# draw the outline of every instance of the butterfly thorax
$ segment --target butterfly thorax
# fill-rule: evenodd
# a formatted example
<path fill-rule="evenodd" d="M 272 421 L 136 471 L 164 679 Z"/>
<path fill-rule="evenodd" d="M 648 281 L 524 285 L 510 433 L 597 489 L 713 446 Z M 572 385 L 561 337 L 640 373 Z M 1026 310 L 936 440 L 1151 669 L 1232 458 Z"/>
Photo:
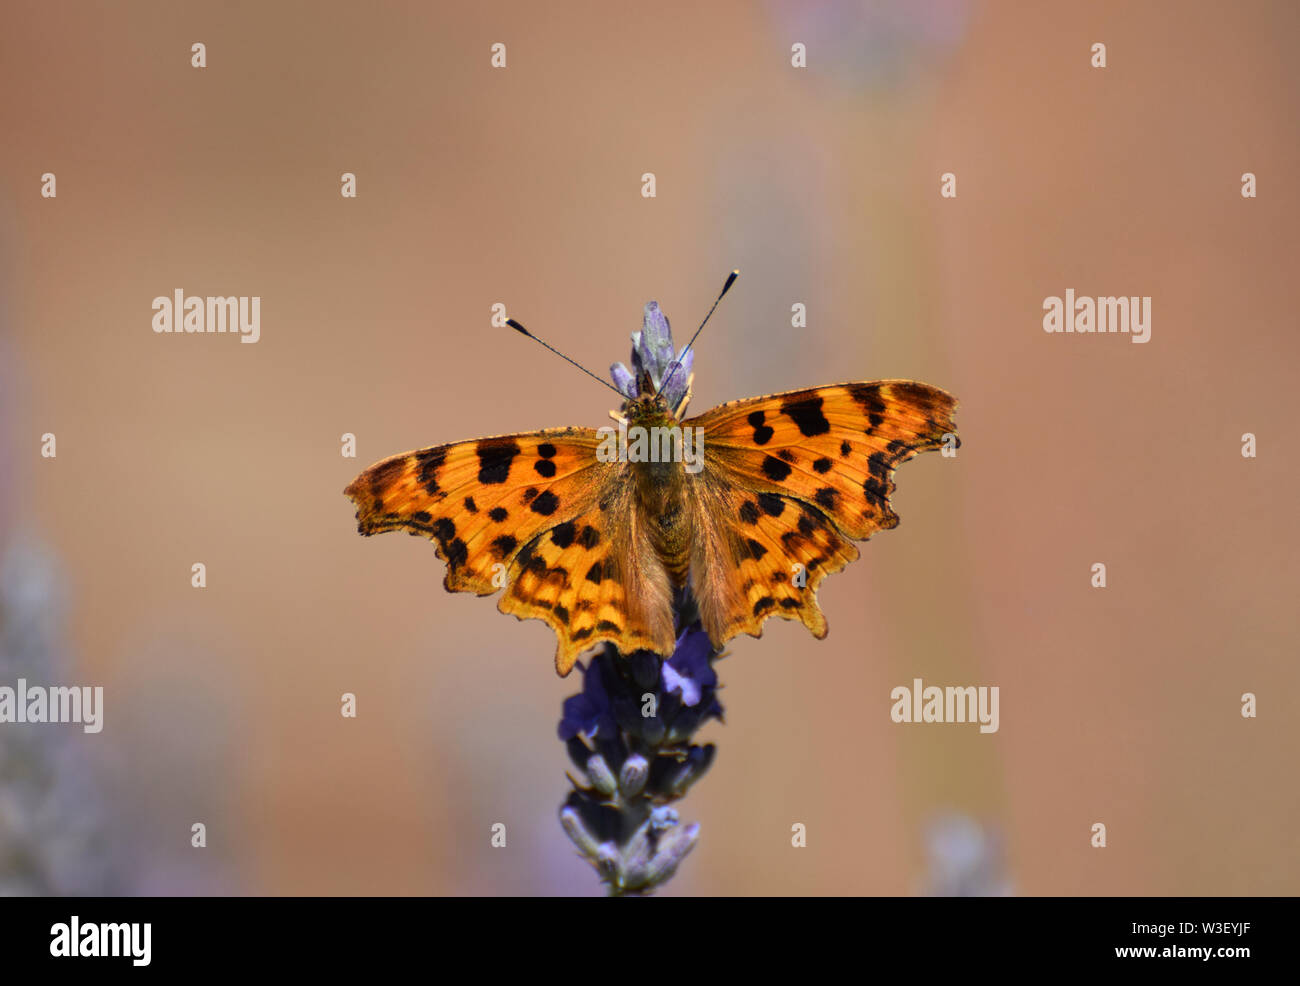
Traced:
<path fill-rule="evenodd" d="M 662 396 L 645 394 L 626 402 L 619 412 L 626 423 L 629 451 L 628 462 L 641 515 L 648 520 L 647 535 L 676 585 L 684 584 L 688 574 L 690 541 L 689 514 L 686 504 L 690 476 L 685 458 L 703 453 L 693 435 L 683 436 L 681 424 Z M 643 442 L 638 454 L 637 441 Z"/>

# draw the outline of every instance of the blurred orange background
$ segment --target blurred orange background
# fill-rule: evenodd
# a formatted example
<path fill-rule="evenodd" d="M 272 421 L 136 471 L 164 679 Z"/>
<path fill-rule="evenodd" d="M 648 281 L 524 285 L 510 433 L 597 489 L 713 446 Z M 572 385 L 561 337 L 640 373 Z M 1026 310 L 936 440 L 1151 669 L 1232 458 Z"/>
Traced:
<path fill-rule="evenodd" d="M 97 767 L 112 835 L 95 850 L 121 862 L 126 892 L 277 894 L 597 894 L 598 884 L 558 827 L 567 763 L 555 733 L 561 701 L 582 683 L 555 677 L 551 631 L 497 614 L 491 602 L 443 592 L 433 545 L 400 536 L 360 539 L 343 488 L 364 465 L 409 448 L 546 426 L 605 423 L 613 395 L 489 319 L 494 302 L 597 373 L 627 355 L 645 301 L 658 299 L 684 343 L 732 266 L 742 275 L 698 343 L 693 413 L 729 399 L 849 379 L 916 377 L 959 396 L 959 457 L 927 456 L 899 470 L 898 530 L 883 533 L 821 591 L 829 638 L 777 620 L 719 664 L 727 719 L 701 736 L 720 745 L 717 764 L 678 807 L 703 837 L 665 894 L 907 894 L 926 882 L 925 825 L 952 811 L 1000 833 L 1007 878 L 1020 894 L 1293 894 L 1300 891 L 1300 808 L 1291 761 L 1297 742 L 1297 457 L 1282 426 L 1294 409 L 1300 9 L 1289 3 L 947 3 L 490 4 L 139 3 L 69 8 L 7 2 L 0 37 L 0 352 L 3 356 L 3 544 L 38 543 L 58 561 L 66 603 L 59 632 L 73 681 L 106 687 L 104 732 L 68 734 Z M 174 292 L 261 296 L 261 340 L 154 334 L 151 301 Z M 1042 301 L 1065 293 L 1152 296 L 1152 341 L 1043 333 Z M 1000 686 L 1001 730 L 890 722 L 891 688 L 925 683 Z M 190 848 L 192 822 L 208 824 L 208 848 Z M 341 693 L 358 695 L 358 719 L 339 716 Z M 339 196 L 341 173 L 357 175 L 357 199 Z M 1089 846 L 1092 823 L 1107 824 L 1108 848 Z M 1108 565 L 1108 588 L 1091 588 L 1092 563 Z M 57 174 L 57 199 L 40 197 L 42 173 Z M 1245 171 L 1258 175 L 1259 198 L 1240 196 Z M 957 198 L 939 197 L 942 173 L 956 174 Z M 791 67 L 792 43 L 807 44 L 807 69 Z M 1258 695 L 1259 718 L 1239 714 L 1246 691 Z M 44 432 L 57 435 L 57 459 L 39 456 Z M 807 328 L 790 327 L 793 303 L 807 304 Z M 507 848 L 490 847 L 493 823 L 507 824 Z M 192 43 L 206 44 L 207 68 L 190 67 Z M 1244 432 L 1257 434 L 1258 458 L 1241 457 Z M 807 849 L 791 848 L 793 823 L 807 825 Z M 1093 43 L 1107 44 L 1107 68 L 1090 66 Z M 507 45 L 507 69 L 490 66 L 494 42 Z M 641 197 L 642 173 L 656 174 L 657 197 Z M 189 585 L 201 560 L 209 587 Z"/>

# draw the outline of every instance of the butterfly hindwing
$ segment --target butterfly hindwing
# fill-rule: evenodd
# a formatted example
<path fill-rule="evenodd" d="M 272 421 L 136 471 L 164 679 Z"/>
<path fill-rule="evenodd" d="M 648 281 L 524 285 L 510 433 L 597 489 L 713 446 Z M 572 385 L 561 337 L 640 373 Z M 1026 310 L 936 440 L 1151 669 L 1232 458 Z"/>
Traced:
<path fill-rule="evenodd" d="M 696 517 L 697 540 L 692 559 L 692 579 L 705 627 L 718 645 L 742 632 L 760 637 L 763 621 L 772 616 L 801 620 L 818 639 L 828 632 L 825 618 L 815 601 L 819 582 L 860 556 L 858 550 L 820 510 L 794 498 L 768 492 L 748 494 L 705 470 L 704 481 L 715 483 L 726 510 Z"/>
<path fill-rule="evenodd" d="M 683 424 L 704 428 L 705 465 L 697 501 L 708 506 L 696 509 L 697 545 L 691 570 L 705 623 L 716 643 L 743 632 L 758 636 L 768 616 L 801 620 L 816 637 L 825 636 L 827 623 L 815 599 L 820 581 L 859 556 L 853 542 L 899 523 L 890 503 L 895 467 L 922 451 L 941 447 L 950 434 L 955 447 L 954 399 L 943 390 L 911 381 L 893 380 L 828 386 L 727 403 Z"/>
<path fill-rule="evenodd" d="M 669 653 L 672 648 L 671 591 L 661 566 L 654 563 L 653 550 L 636 537 L 637 524 L 630 485 L 611 484 L 596 507 L 541 534 L 522 547 L 511 564 L 508 588 L 499 605 L 501 610 L 523 618 L 539 617 L 547 620 L 557 634 L 556 670 L 566 675 L 582 652 L 602 641 L 611 641 L 623 654 L 645 648 Z"/>

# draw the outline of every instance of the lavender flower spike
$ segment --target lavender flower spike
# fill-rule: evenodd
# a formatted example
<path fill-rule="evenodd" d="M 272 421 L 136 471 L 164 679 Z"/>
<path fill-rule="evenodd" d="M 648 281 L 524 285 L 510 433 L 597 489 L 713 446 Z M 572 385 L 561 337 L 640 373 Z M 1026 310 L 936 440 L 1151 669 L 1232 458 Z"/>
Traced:
<path fill-rule="evenodd" d="M 651 301 L 645 306 L 642 331 L 633 334 L 632 367 L 630 371 L 622 362 L 611 365 L 611 376 L 618 391 L 630 399 L 644 393 L 654 393 L 663 387 L 663 395 L 671 408 L 676 408 L 685 396 L 693 362 L 693 351 L 684 351 L 675 358 L 670 323 L 655 301 Z M 649 380 L 648 392 L 645 386 L 647 375 Z"/>
<path fill-rule="evenodd" d="M 647 650 L 624 655 L 608 643 L 583 670 L 583 692 L 565 700 L 558 732 L 578 773 L 559 815 L 564 830 L 615 896 L 648 894 L 664 884 L 699 840 L 698 824 L 681 825 L 674 804 L 709 768 L 717 754 L 714 744 L 694 745 L 693 734 L 709 721 L 722 718 L 723 710 L 717 698 L 718 677 L 712 665 L 718 655 L 699 623 L 696 604 L 684 591 L 674 604 L 679 634 L 674 654 L 666 660 Z"/>

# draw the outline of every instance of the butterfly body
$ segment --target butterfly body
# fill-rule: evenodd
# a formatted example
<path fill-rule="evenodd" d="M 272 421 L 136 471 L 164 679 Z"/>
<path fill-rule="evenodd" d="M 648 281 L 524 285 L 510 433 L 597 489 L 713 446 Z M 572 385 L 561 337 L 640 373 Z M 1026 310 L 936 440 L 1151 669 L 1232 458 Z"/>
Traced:
<path fill-rule="evenodd" d="M 688 474 L 684 457 L 670 455 L 637 458 L 629 457 L 628 468 L 635 493 L 637 512 L 652 522 L 647 525 L 647 537 L 657 557 L 663 565 L 672 586 L 685 586 L 689 567 L 690 526 Z M 626 402 L 617 415 L 625 421 L 629 433 L 670 435 L 680 434 L 681 424 L 663 397 L 652 392 Z"/>

